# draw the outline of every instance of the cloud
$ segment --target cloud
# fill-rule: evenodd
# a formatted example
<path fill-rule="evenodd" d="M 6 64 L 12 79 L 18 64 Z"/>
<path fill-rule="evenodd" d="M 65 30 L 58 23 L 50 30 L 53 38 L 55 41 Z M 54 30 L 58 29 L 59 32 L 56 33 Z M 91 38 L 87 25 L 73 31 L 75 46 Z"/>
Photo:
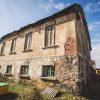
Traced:
<path fill-rule="evenodd" d="M 96 2 L 92 2 L 86 5 L 85 10 L 87 12 L 100 12 L 100 1 Z"/>
<path fill-rule="evenodd" d="M 91 31 L 97 30 L 96 31 L 100 30 L 100 21 L 96 21 L 92 22 L 88 24 L 90 32 Z"/>
<path fill-rule="evenodd" d="M 93 45 L 91 55 L 92 59 L 96 61 L 96 67 L 99 68 L 100 68 L 100 43 L 98 44 Z"/>
<path fill-rule="evenodd" d="M 99 44 L 100 44 L 100 38 L 95 38 L 91 39 L 91 40 L 93 47 L 96 43 L 96 45 Z M 97 36 L 100 37 L 100 35 Z"/>
<path fill-rule="evenodd" d="M 66 4 L 65 4 L 61 2 L 56 2 L 53 0 L 49 0 L 49 1 L 45 3 L 40 5 L 40 7 L 46 9 L 47 11 L 51 9 L 54 9 L 61 10 L 70 5 L 70 3 Z"/>

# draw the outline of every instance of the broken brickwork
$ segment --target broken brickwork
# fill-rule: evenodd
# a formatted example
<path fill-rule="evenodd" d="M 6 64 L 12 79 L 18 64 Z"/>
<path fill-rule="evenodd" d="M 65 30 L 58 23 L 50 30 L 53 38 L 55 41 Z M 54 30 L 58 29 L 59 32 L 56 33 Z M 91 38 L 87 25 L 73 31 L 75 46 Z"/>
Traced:
<path fill-rule="evenodd" d="M 76 43 L 76 42 L 75 38 L 72 37 L 68 37 L 64 47 L 65 47 L 65 55 L 71 56 L 75 56 L 77 52 Z"/>

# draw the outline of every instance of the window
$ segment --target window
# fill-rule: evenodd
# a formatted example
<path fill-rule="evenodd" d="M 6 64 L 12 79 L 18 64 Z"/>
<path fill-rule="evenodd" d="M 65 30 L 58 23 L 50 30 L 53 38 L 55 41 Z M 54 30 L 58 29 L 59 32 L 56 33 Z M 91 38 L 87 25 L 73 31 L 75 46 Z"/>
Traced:
<path fill-rule="evenodd" d="M 25 38 L 24 51 L 26 51 L 31 50 L 31 46 L 32 38 L 32 33 L 27 33 L 29 34 L 26 34 Z"/>
<path fill-rule="evenodd" d="M 15 38 L 12 40 L 11 49 L 10 53 L 15 53 L 16 42 L 17 38 Z"/>
<path fill-rule="evenodd" d="M 51 77 L 55 76 L 55 67 L 51 65 L 45 65 L 47 66 L 43 66 L 43 77 Z"/>
<path fill-rule="evenodd" d="M 4 53 L 5 46 L 5 42 L 3 42 L 2 45 L 0 54 L 3 55 Z"/>
<path fill-rule="evenodd" d="M 28 75 L 29 66 L 27 65 L 23 65 L 22 67 L 21 65 L 20 75 Z"/>
<path fill-rule="evenodd" d="M 10 65 L 8 65 L 6 71 L 6 73 L 11 74 L 12 74 L 12 66 Z"/>
<path fill-rule="evenodd" d="M 45 45 L 43 46 L 48 47 L 56 45 L 55 44 L 55 25 L 49 25 L 51 26 L 47 26 L 45 29 Z"/>
<path fill-rule="evenodd" d="M 0 66 L 0 75 L 1 73 L 1 64 Z"/>

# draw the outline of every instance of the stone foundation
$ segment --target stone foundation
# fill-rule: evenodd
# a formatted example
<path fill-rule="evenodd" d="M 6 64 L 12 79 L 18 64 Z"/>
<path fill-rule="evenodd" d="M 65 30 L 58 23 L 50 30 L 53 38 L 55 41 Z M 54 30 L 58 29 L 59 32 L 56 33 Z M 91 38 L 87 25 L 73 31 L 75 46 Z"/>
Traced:
<path fill-rule="evenodd" d="M 22 79 L 18 76 L 18 75 L 20 71 L 20 66 L 23 65 L 29 65 L 29 77 L 31 78 L 25 80 L 29 80 L 27 81 L 32 80 L 34 80 L 32 81 L 37 80 L 39 82 L 38 80 L 42 81 L 39 83 L 48 84 L 45 86 L 54 86 L 58 88 L 58 89 L 67 92 L 65 91 L 70 92 L 76 92 L 77 89 L 75 88 L 78 88 L 76 82 L 77 78 L 77 74 L 78 60 L 77 56 L 72 57 L 68 56 L 54 56 L 52 57 L 36 57 L 32 59 L 30 59 L 25 61 L 25 60 L 9 61 L 2 62 L 3 65 L 2 66 L 7 66 L 8 62 L 11 66 L 12 64 L 12 72 L 13 70 L 12 75 L 11 77 L 15 79 L 16 81 L 17 82 L 21 80 L 24 80 Z M 39 78 L 42 77 L 42 66 L 45 65 L 54 65 L 55 67 L 55 80 L 45 80 Z M 2 70 L 2 74 L 4 74 L 6 70 L 6 67 L 3 68 Z"/>

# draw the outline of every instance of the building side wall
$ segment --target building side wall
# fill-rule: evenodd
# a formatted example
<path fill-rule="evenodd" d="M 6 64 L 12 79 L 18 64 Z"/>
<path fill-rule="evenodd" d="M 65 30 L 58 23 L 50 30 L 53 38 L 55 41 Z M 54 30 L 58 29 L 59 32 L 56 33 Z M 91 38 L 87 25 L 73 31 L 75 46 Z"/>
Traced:
<path fill-rule="evenodd" d="M 88 39 L 87 34 L 85 27 L 85 26 L 81 17 L 80 16 L 80 21 L 79 18 L 76 22 L 76 27 L 77 31 L 76 29 L 77 35 L 76 34 L 77 38 L 77 42 L 78 54 L 78 63 L 79 63 L 78 67 L 79 65 L 78 69 L 78 73 L 79 79 L 78 83 L 80 84 L 80 89 L 83 89 L 81 91 L 85 90 L 83 88 L 88 85 L 91 79 L 90 78 L 91 72 L 92 74 L 92 69 L 91 60 L 90 51 Z"/>

